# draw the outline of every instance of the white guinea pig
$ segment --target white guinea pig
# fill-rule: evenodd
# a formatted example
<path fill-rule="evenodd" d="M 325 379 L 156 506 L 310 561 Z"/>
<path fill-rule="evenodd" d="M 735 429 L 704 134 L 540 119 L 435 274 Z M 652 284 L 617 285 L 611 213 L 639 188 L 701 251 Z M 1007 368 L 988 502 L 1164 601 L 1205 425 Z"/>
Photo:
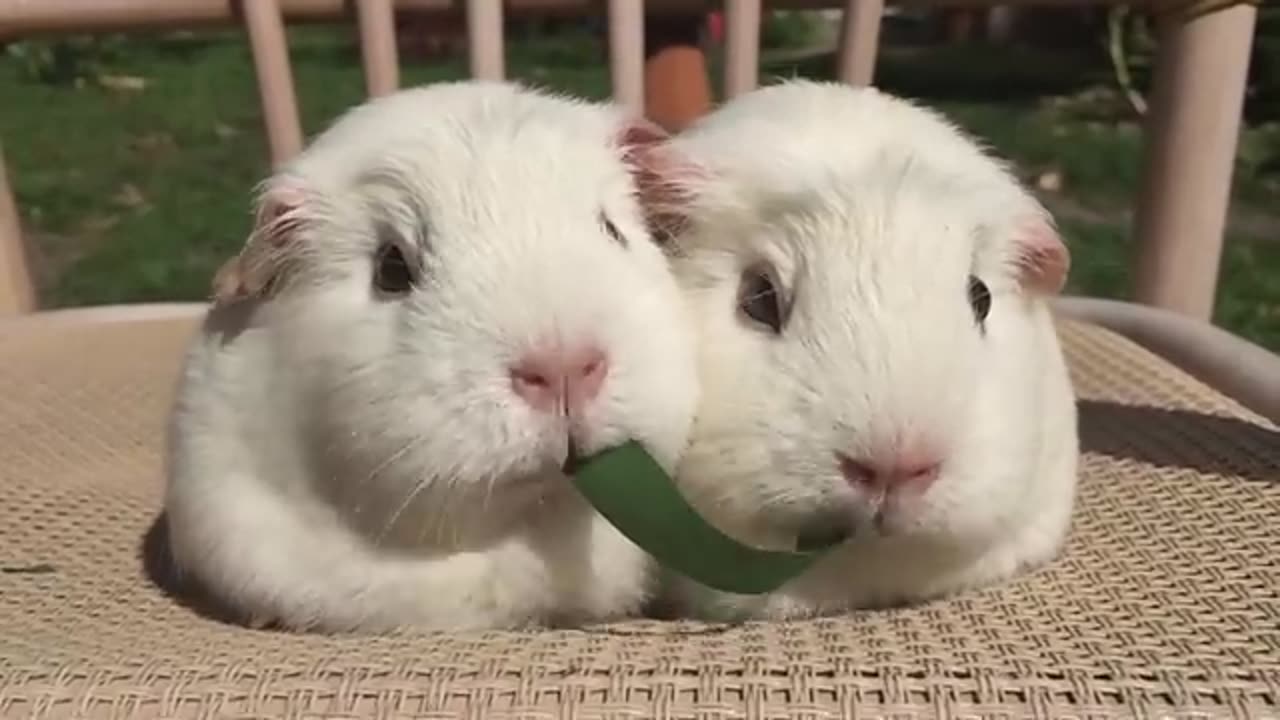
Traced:
<path fill-rule="evenodd" d="M 659 192 L 664 172 L 678 168 L 661 131 L 609 104 L 591 104 L 511 84 L 470 81 L 400 91 L 352 109 L 263 185 L 253 234 L 215 278 L 215 302 L 188 356 L 171 422 L 166 510 L 171 548 L 178 570 L 250 622 L 321 631 L 501 627 L 607 619 L 637 612 L 653 591 L 648 558 L 592 510 L 561 470 L 568 460 L 634 437 L 670 471 L 683 448 L 697 395 L 692 328 L 668 262 L 653 235 L 647 194 Z"/>
<path fill-rule="evenodd" d="M 689 298 L 700 338 L 701 401 L 677 478 L 690 501 L 726 532 L 762 546 L 791 547 L 799 534 L 820 530 L 852 532 L 852 539 L 774 593 L 758 597 L 725 596 L 676 578 L 672 593 L 677 611 L 720 617 L 786 618 L 919 601 L 1005 579 L 1056 555 L 1068 531 L 1075 492 L 1078 447 L 1073 393 L 1046 300 L 1063 286 L 1070 258 L 1047 212 L 1005 168 L 939 115 L 872 89 L 793 80 L 742 95 L 678 136 L 674 145 L 702 175 L 685 187 L 693 208 L 680 238 L 676 273 Z"/>

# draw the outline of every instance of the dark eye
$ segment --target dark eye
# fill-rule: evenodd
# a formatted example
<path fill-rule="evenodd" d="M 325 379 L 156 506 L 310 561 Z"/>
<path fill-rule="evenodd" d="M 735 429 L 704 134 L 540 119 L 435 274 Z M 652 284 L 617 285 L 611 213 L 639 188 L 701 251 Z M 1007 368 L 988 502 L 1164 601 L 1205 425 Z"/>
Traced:
<path fill-rule="evenodd" d="M 968 283 L 968 298 L 976 319 L 979 324 L 984 322 L 989 312 L 991 304 L 991 295 L 987 285 L 975 276 L 970 276 Z"/>
<path fill-rule="evenodd" d="M 753 321 L 767 327 L 776 334 L 780 334 L 783 320 L 781 297 L 769 273 L 762 268 L 753 268 L 746 271 L 743 275 L 739 298 L 739 308 L 743 314 Z"/>
<path fill-rule="evenodd" d="M 603 227 L 612 240 L 624 248 L 628 247 L 628 243 L 626 239 L 612 222 L 601 214 L 600 221 Z"/>
<path fill-rule="evenodd" d="M 382 292 L 395 295 L 405 294 L 410 290 L 413 283 L 413 274 L 399 246 L 390 242 L 382 244 L 375 258 L 374 285 Z"/>

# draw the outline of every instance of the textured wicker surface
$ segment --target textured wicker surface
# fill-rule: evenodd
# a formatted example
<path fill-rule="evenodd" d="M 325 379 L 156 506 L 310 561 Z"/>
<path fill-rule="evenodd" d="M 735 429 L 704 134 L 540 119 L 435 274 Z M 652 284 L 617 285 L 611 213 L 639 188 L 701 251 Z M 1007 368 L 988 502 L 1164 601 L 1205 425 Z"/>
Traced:
<path fill-rule="evenodd" d="M 1063 559 L 1014 583 L 915 608 L 789 624 L 712 627 L 638 622 L 579 631 L 328 638 L 235 628 L 204 617 L 159 590 L 148 569 L 160 486 L 159 436 L 179 350 L 191 323 L 167 321 L 0 338 L 0 717 L 577 717 L 817 718 L 840 717 L 1280 717 L 1280 431 L 1124 340 L 1093 328 L 1063 327 L 1083 405 L 1084 478 L 1073 538 Z"/>

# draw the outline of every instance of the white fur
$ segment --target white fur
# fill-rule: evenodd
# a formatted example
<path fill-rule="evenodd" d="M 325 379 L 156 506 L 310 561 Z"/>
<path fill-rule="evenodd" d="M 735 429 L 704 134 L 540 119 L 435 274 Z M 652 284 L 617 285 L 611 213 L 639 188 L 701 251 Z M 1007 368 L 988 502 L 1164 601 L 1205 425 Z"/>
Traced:
<path fill-rule="evenodd" d="M 631 175 L 611 140 L 626 120 L 619 110 L 503 84 L 472 81 L 402 91 L 351 110 L 270 182 L 307 187 L 306 214 L 320 218 L 301 239 L 293 282 L 266 302 L 215 309 L 191 348 L 171 426 L 170 479 L 166 501 L 173 553 L 178 565 L 224 602 L 256 619 L 321 630 L 383 630 L 398 626 L 465 628 L 584 622 L 636 613 L 652 590 L 647 557 L 591 510 L 560 470 L 567 439 L 562 421 L 535 412 L 512 394 L 507 368 L 542 336 L 597 340 L 611 357 L 611 373 L 578 438 L 584 453 L 635 436 L 670 470 L 682 450 L 697 394 L 691 329 L 666 259 L 647 234 Z M 370 286 L 378 237 L 398 233 L 421 252 L 425 269 L 423 284 L 404 299 L 376 298 Z M 629 239 L 628 249 L 611 240 L 597 220 L 603 210 Z"/>
<path fill-rule="evenodd" d="M 1077 443 L 1073 393 L 1044 298 L 1025 294 L 1016 284 L 1013 238 L 1019 220 L 1046 215 L 1006 170 L 940 116 L 871 89 L 795 80 L 740 96 L 682 134 L 676 149 L 705 169 L 676 268 L 699 324 L 702 397 L 688 448 L 678 468 L 679 481 L 695 505 L 728 533 L 760 545 L 790 547 L 800 526 L 823 514 L 856 523 L 856 538 L 775 593 L 759 597 L 726 596 L 675 577 L 672 592 L 679 612 L 723 616 L 785 618 L 922 600 L 1004 579 L 1055 556 L 1068 530 L 1076 483 Z M 880 529 L 873 528 L 874 500 L 842 479 L 833 452 L 865 453 L 884 439 L 915 431 L 928 433 L 948 449 L 940 477 L 930 490 L 887 511 Z M 780 336 L 750 325 L 738 313 L 737 293 L 743 269 L 764 258 L 774 264 L 795 305 Z M 989 285 L 994 299 L 983 337 L 967 299 L 967 277 L 973 271 Z"/>

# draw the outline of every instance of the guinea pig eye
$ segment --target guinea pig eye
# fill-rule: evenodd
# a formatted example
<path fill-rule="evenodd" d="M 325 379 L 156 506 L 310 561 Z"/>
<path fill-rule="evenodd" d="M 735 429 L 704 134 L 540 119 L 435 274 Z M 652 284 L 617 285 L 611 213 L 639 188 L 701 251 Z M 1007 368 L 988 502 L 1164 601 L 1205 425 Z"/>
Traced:
<path fill-rule="evenodd" d="M 387 243 L 381 245 L 375 258 L 374 284 L 381 292 L 397 295 L 407 293 L 411 288 L 413 281 L 413 275 L 407 262 L 400 248 L 394 243 Z"/>
<path fill-rule="evenodd" d="M 985 283 L 976 277 L 971 275 L 968 282 L 968 299 L 976 319 L 979 324 L 984 322 L 989 312 L 992 298 L 989 290 Z"/>
<path fill-rule="evenodd" d="M 769 273 L 761 268 L 753 268 L 746 271 L 743 276 L 739 296 L 739 309 L 749 319 L 768 328 L 775 334 L 780 334 L 783 322 L 783 315 L 780 295 Z"/>
<path fill-rule="evenodd" d="M 628 247 L 628 242 L 611 220 L 601 214 L 599 220 L 602 226 L 611 239 L 619 245 L 624 248 Z"/>

